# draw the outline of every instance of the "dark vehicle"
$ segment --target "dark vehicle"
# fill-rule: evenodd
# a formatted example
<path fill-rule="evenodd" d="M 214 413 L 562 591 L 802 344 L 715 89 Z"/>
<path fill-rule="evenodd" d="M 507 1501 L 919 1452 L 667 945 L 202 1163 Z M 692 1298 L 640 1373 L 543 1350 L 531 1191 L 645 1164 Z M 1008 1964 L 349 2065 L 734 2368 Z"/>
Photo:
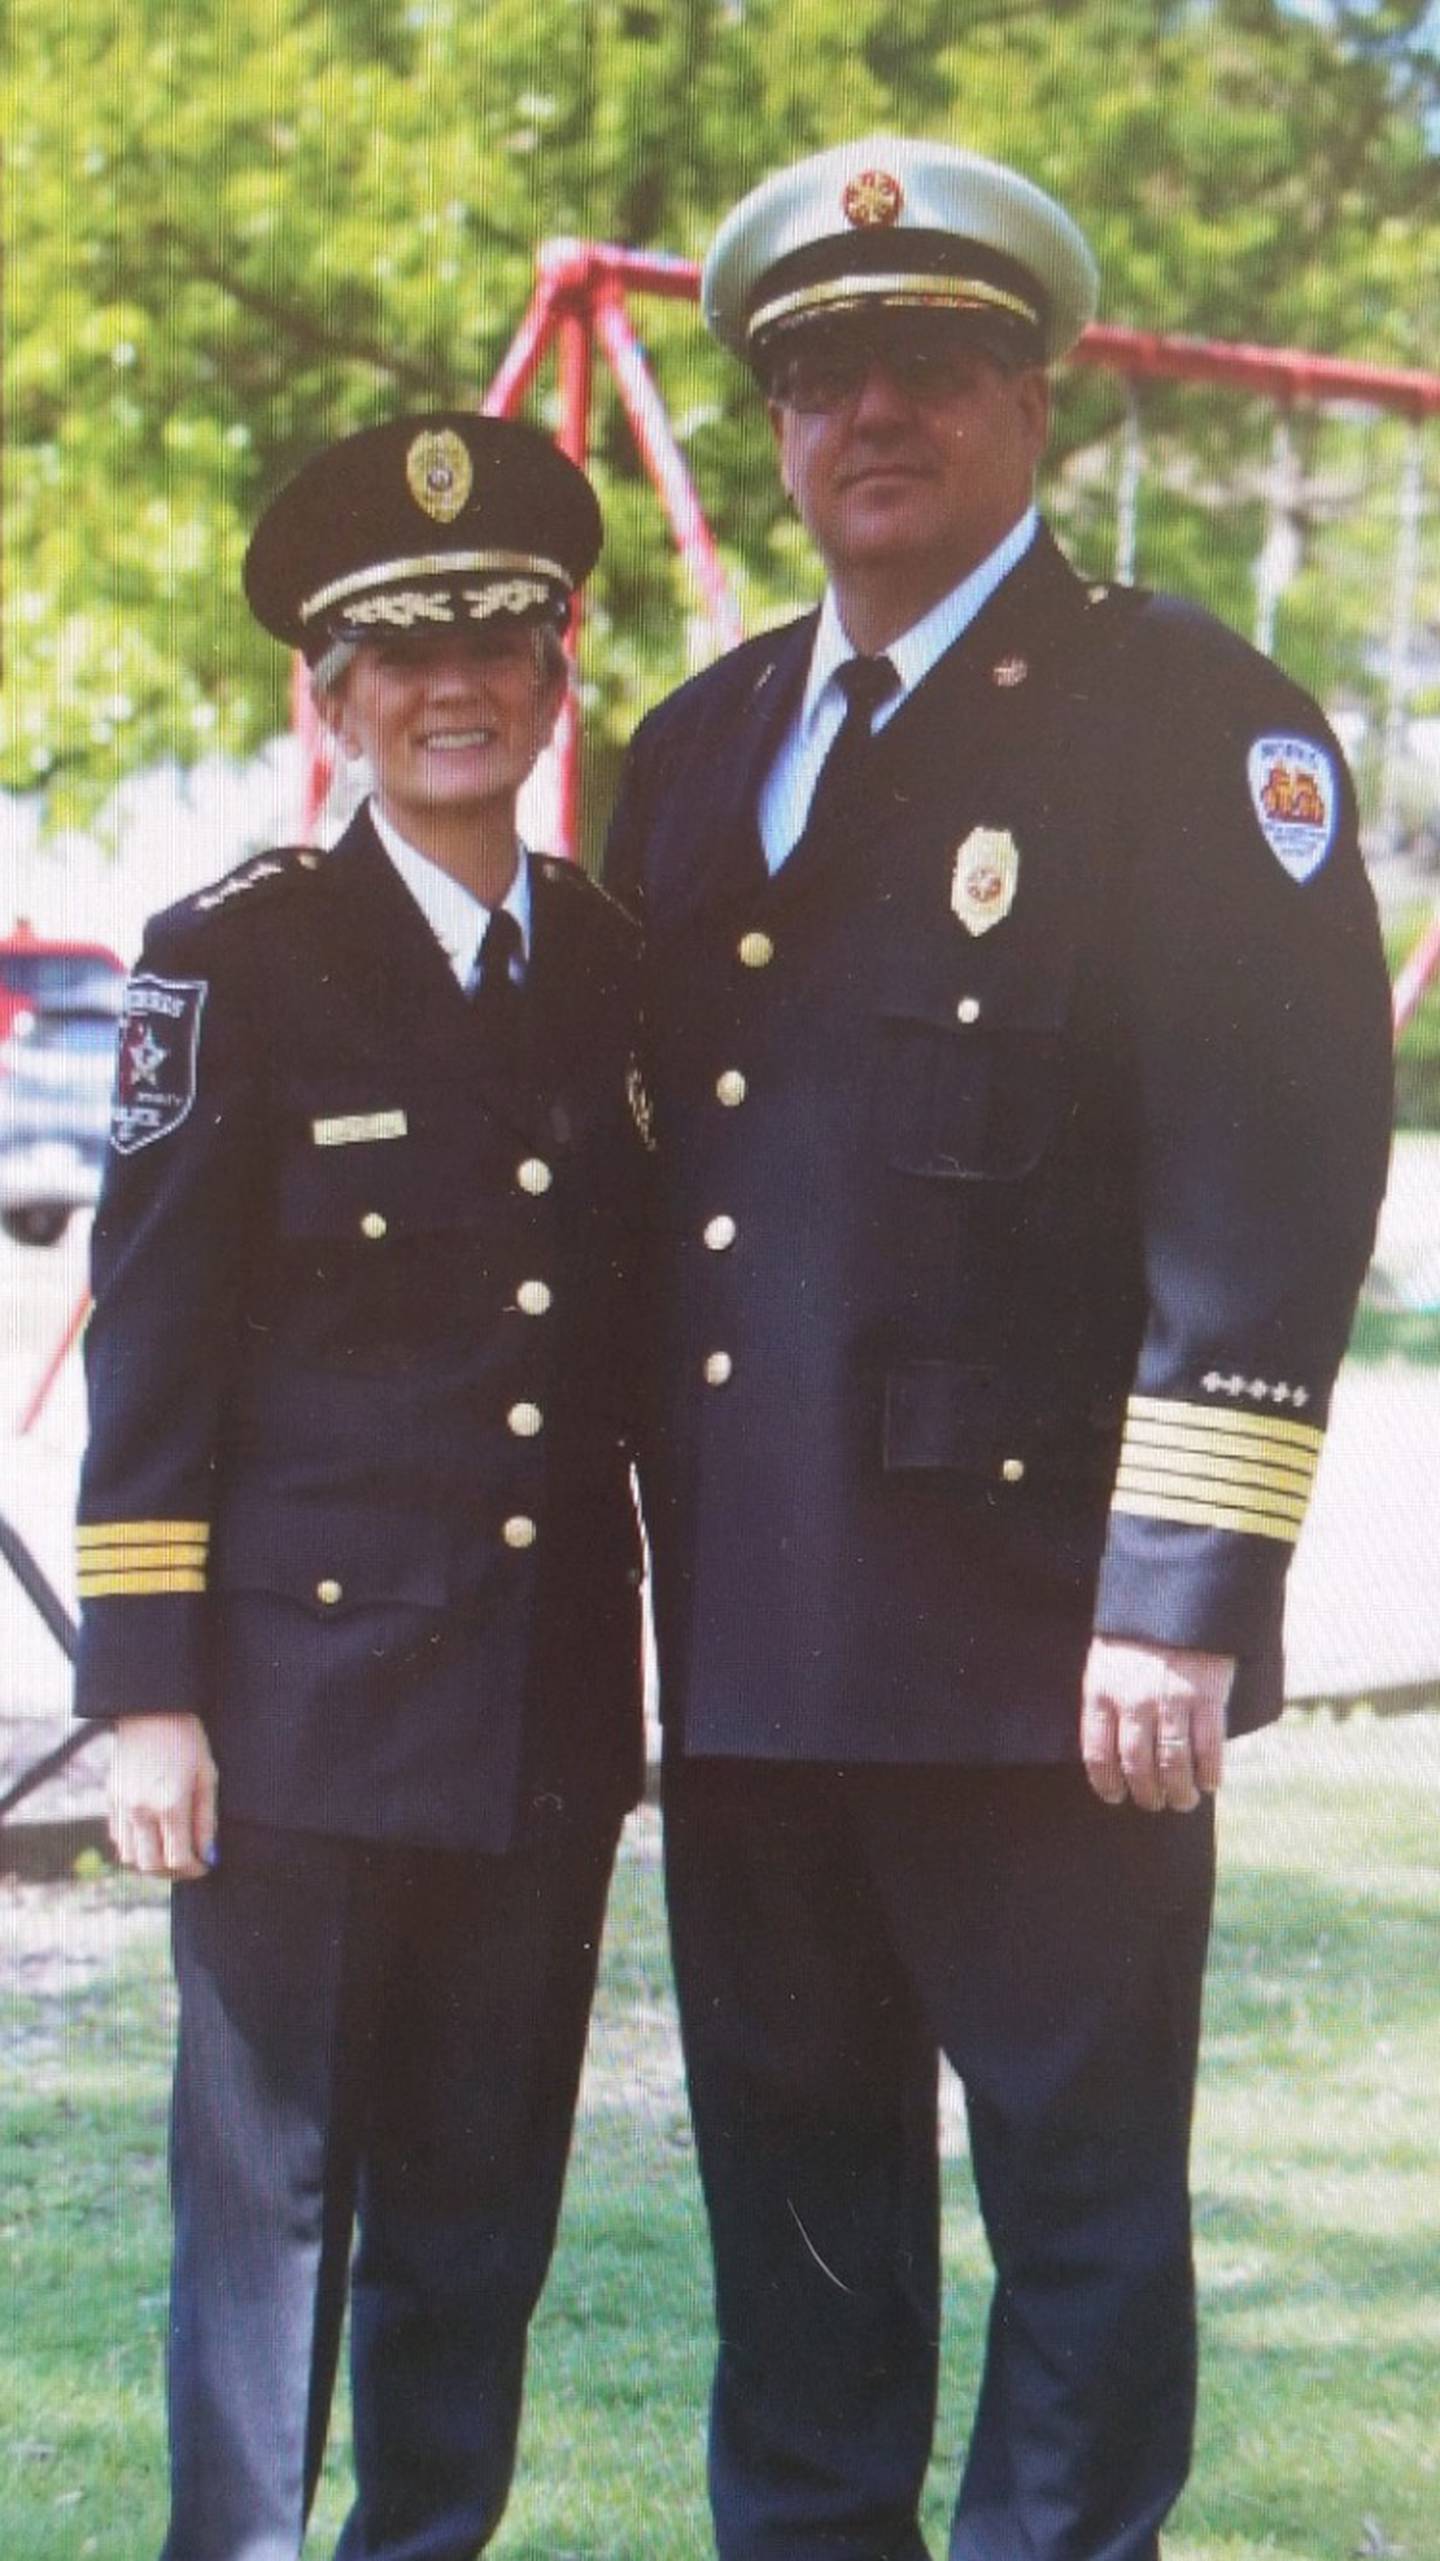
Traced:
<path fill-rule="evenodd" d="M 41 1246 L 56 1243 L 76 1209 L 94 1205 L 107 1139 L 118 1019 L 126 981 L 125 967 L 107 947 L 45 940 L 23 926 L 0 943 L 0 1228 L 15 1241 Z"/>

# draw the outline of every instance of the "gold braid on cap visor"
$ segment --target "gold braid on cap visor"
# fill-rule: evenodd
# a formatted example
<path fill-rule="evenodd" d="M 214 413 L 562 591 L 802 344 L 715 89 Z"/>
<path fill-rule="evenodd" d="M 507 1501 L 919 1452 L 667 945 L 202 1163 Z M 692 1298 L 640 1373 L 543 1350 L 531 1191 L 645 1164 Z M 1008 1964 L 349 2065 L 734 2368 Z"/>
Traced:
<path fill-rule="evenodd" d="M 299 606 L 300 621 L 309 622 L 328 606 L 356 594 L 371 591 L 406 578 L 441 577 L 480 573 L 517 573 L 534 575 L 555 581 L 568 593 L 574 582 L 565 567 L 542 556 L 509 551 L 474 551 L 424 555 L 374 564 L 324 585 Z"/>
<path fill-rule="evenodd" d="M 998 311 L 1020 319 L 1038 329 L 1042 319 L 1038 308 L 1018 295 L 980 280 L 932 275 L 877 274 L 865 277 L 847 277 L 801 287 L 759 307 L 748 320 L 747 335 L 752 346 L 760 333 L 798 316 L 814 313 L 841 313 L 876 302 L 891 309 L 940 309 Z"/>

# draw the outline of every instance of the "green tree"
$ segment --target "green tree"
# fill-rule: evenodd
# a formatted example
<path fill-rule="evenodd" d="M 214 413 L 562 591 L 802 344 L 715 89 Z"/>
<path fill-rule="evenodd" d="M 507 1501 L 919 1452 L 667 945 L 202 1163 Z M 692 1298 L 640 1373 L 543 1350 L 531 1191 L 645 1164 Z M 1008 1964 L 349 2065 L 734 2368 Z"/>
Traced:
<path fill-rule="evenodd" d="M 1106 317 L 1148 327 L 1300 344 L 1392 363 L 1424 363 L 1438 342 L 1434 138 L 1440 90 L 1432 11 L 1406 0 L 1296 15 L 1266 0 L 1163 6 L 1156 0 L 914 0 L 537 0 L 60 0 L 12 0 L 6 99 L 5 785 L 44 788 L 54 817 L 71 816 L 136 764 L 251 744 L 284 723 L 286 669 L 237 603 L 239 555 L 256 510 L 301 456 L 327 437 L 406 405 L 480 396 L 525 304 L 540 239 L 582 234 L 698 254 L 734 196 L 771 166 L 852 131 L 945 133 L 1013 160 L 1075 208 L 1103 262 Z M 683 305 L 649 305 L 640 321 L 751 620 L 782 613 L 811 591 L 814 570 L 778 496 L 753 393 Z M 602 750 L 682 667 L 687 596 L 611 400 L 599 399 L 597 465 L 611 527 L 587 647 L 593 736 Z M 1266 422 L 1235 402 L 1157 405 L 1157 451 L 1192 484 L 1150 529 L 1144 574 L 1196 585 L 1243 618 Z M 1108 483 L 1100 462 L 1121 408 L 1113 382 L 1076 373 L 1061 402 L 1054 483 L 1062 519 L 1101 541 Z M 1297 585 L 1289 655 L 1342 641 L 1355 670 L 1374 607 L 1368 562 L 1336 615 Z"/>

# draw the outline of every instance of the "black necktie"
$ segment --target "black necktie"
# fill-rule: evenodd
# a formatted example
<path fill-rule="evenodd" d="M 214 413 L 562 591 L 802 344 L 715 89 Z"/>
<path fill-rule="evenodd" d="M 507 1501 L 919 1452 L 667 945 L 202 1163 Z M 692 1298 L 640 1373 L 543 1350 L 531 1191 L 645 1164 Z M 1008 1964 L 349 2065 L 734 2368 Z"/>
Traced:
<path fill-rule="evenodd" d="M 806 840 L 823 830 L 848 809 L 872 748 L 872 719 L 878 707 L 898 689 L 901 681 L 889 657 L 883 656 L 854 656 L 836 669 L 834 679 L 845 698 L 845 717 L 824 761 L 813 792 L 803 833 Z"/>
<path fill-rule="evenodd" d="M 520 927 L 512 913 L 503 907 L 492 910 L 466 991 L 478 1016 L 498 1029 L 508 1020 L 519 992 L 512 974 L 512 964 L 522 957 L 523 945 Z"/>

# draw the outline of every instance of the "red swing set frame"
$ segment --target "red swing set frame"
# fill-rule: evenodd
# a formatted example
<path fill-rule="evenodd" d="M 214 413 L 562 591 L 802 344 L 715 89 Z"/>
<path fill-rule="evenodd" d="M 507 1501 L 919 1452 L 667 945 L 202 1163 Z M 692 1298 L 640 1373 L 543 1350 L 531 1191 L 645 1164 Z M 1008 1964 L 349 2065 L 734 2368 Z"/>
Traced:
<path fill-rule="evenodd" d="M 740 608 L 630 311 L 632 295 L 693 302 L 698 297 L 698 265 L 675 255 L 559 238 L 539 247 L 532 298 L 481 406 L 488 415 L 516 415 L 547 357 L 555 357 L 559 447 L 582 468 L 588 459 L 596 357 L 608 366 L 627 422 L 718 651 L 744 636 Z M 1424 502 L 1422 435 L 1440 412 L 1440 375 L 1370 365 L 1294 351 L 1093 325 L 1068 360 L 1124 377 L 1132 400 L 1140 382 L 1162 380 L 1223 387 L 1276 403 L 1281 418 L 1300 403 L 1345 404 L 1408 422 L 1388 648 L 1384 829 L 1394 822 L 1388 777 L 1398 749 L 1413 632 Z M 292 709 L 302 760 L 301 838 L 314 833 L 333 777 L 327 739 L 313 708 L 303 664 L 296 660 Z M 559 775 L 557 850 L 573 855 L 579 835 L 580 739 L 572 696 L 556 740 Z M 1393 1015 L 1397 1038 L 1440 968 L 1439 904 L 1394 980 Z M 89 1298 L 82 1295 L 18 1420 L 21 1435 L 33 1429 L 84 1323 Z M 1121 506 L 1121 575 L 1128 575 L 1133 544 L 1133 472 L 1129 534 Z M 582 615 L 578 604 L 566 645 L 573 658 L 578 648 Z"/>

